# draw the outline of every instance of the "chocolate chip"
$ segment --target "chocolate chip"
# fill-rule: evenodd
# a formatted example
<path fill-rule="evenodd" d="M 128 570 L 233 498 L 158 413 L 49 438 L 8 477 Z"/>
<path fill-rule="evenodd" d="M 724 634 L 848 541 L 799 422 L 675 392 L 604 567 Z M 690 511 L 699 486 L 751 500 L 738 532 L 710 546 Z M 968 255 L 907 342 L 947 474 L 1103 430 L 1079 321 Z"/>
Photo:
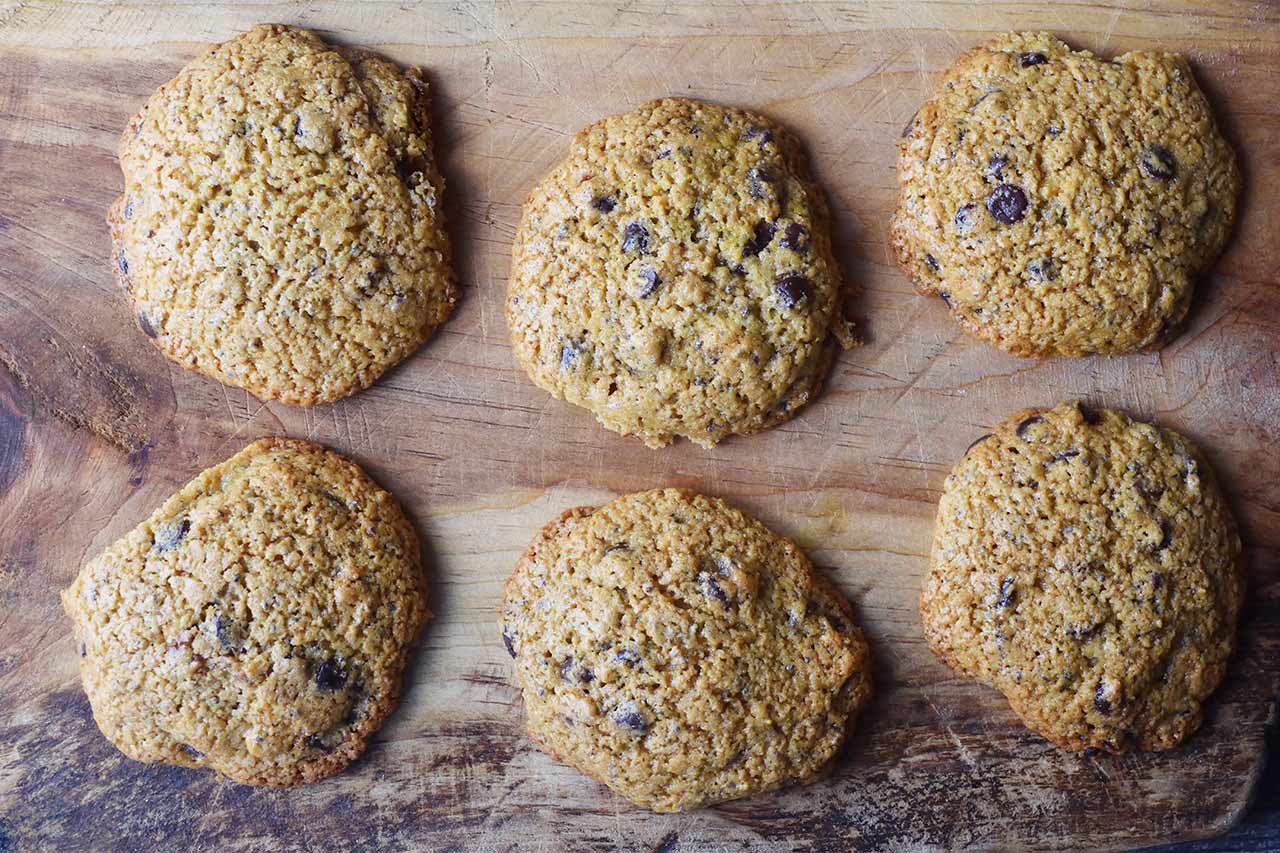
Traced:
<path fill-rule="evenodd" d="M 214 630 L 215 636 L 221 646 L 228 651 L 238 651 L 243 637 L 239 625 L 229 617 L 220 613 L 215 616 L 214 623 Z"/>
<path fill-rule="evenodd" d="M 134 203 L 132 199 L 129 199 L 126 204 L 123 212 L 125 219 L 131 219 L 134 211 Z"/>
<path fill-rule="evenodd" d="M 627 648 L 621 648 L 614 655 L 614 659 L 632 668 L 639 666 L 642 660 L 641 656 L 637 651 Z"/>
<path fill-rule="evenodd" d="M 309 734 L 304 739 L 304 744 L 309 748 L 317 750 L 326 753 L 332 752 L 333 747 L 325 743 L 320 734 Z"/>
<path fill-rule="evenodd" d="M 667 159 L 671 156 L 672 152 L 671 148 L 663 148 L 658 154 L 656 158 L 658 160 L 662 160 Z"/>
<path fill-rule="evenodd" d="M 626 701 L 615 708 L 609 717 L 619 726 L 635 733 L 642 734 L 646 733 L 648 729 L 648 724 L 634 701 Z"/>
<path fill-rule="evenodd" d="M 1003 171 L 1009 162 L 1009 157 L 1004 154 L 997 154 L 992 156 L 989 160 L 985 173 L 988 178 L 995 180 L 1003 180 Z"/>
<path fill-rule="evenodd" d="M 996 603 L 996 608 L 1000 610 L 1006 609 L 1012 605 L 1016 597 L 1016 588 L 1014 578 L 1010 576 L 1002 579 L 999 589 L 999 596 Z"/>
<path fill-rule="evenodd" d="M 798 253 L 804 253 L 808 251 L 809 247 L 807 243 L 808 232 L 803 226 L 793 221 L 787 225 L 779 242 L 782 247 Z"/>
<path fill-rule="evenodd" d="M 87 653 L 87 649 L 85 643 L 79 643 L 79 656 L 82 658 L 86 657 Z"/>
<path fill-rule="evenodd" d="M 1112 711 L 1112 704 L 1107 695 L 1106 685 L 1100 681 L 1094 695 L 1094 706 L 1101 714 L 1110 714 Z"/>
<path fill-rule="evenodd" d="M 765 184 L 773 183 L 774 179 L 770 172 L 762 167 L 754 167 L 749 170 L 747 175 L 748 181 L 748 190 L 751 196 L 758 199 L 765 198 Z"/>
<path fill-rule="evenodd" d="M 615 198 L 611 196 L 601 196 L 593 198 L 591 204 L 594 209 L 602 213 L 611 213 L 615 208 L 617 203 Z"/>
<path fill-rule="evenodd" d="M 179 743 L 179 747 L 193 760 L 198 760 L 202 759 L 204 755 L 202 752 L 190 745 L 185 743 Z"/>
<path fill-rule="evenodd" d="M 153 550 L 157 553 L 165 553 L 173 549 L 179 544 L 189 531 L 190 527 L 190 519 L 183 518 L 179 523 L 168 522 L 160 523 L 154 535 Z"/>
<path fill-rule="evenodd" d="M 124 276 L 128 276 L 130 272 L 130 268 L 124 249 L 119 249 L 118 254 L 117 261 L 120 271 Z"/>
<path fill-rule="evenodd" d="M 1058 265 L 1052 258 L 1043 258 L 1031 261 L 1026 268 L 1027 275 L 1034 280 L 1043 282 L 1056 280 L 1058 272 Z"/>
<path fill-rule="evenodd" d="M 993 437 L 992 432 L 981 436 L 974 440 L 966 449 L 964 455 L 966 455 L 976 446 L 987 439 Z"/>
<path fill-rule="evenodd" d="M 1076 449 L 1070 449 L 1057 453 L 1053 458 L 1052 462 L 1064 462 L 1079 456 L 1081 452 Z"/>
<path fill-rule="evenodd" d="M 661 284 L 662 280 L 655 269 L 648 267 L 642 269 L 640 274 L 643 281 L 643 285 L 637 295 L 641 299 L 646 298 L 653 294 Z"/>
<path fill-rule="evenodd" d="M 514 641 L 504 625 L 502 632 L 502 638 L 505 646 L 510 656 L 514 659 L 516 656 L 516 651 L 514 647 Z"/>
<path fill-rule="evenodd" d="M 145 313 L 140 312 L 137 314 L 139 327 L 147 337 L 153 339 L 157 337 L 157 332 Z"/>
<path fill-rule="evenodd" d="M 1027 431 L 1034 425 L 1043 421 L 1043 417 L 1037 415 L 1033 415 L 1023 420 L 1017 427 L 1015 431 L 1017 437 L 1023 440 L 1027 440 Z"/>
<path fill-rule="evenodd" d="M 925 261 L 929 268 L 935 273 L 940 272 L 940 263 L 930 254 L 925 254 Z"/>
<path fill-rule="evenodd" d="M 1078 402 L 1077 407 L 1082 419 L 1086 424 L 1093 425 L 1097 425 L 1101 419 L 1100 415 L 1094 410 L 1085 404 Z"/>
<path fill-rule="evenodd" d="M 1037 52 L 1025 52 L 1019 55 L 1020 66 L 1025 68 L 1048 63 L 1049 59 L 1043 53 Z"/>
<path fill-rule="evenodd" d="M 765 250 L 771 242 L 776 232 L 776 225 L 766 221 L 761 221 L 756 224 L 753 237 L 748 240 L 744 247 L 743 252 L 743 257 L 755 257 Z"/>
<path fill-rule="evenodd" d="M 746 140 L 756 140 L 762 149 L 768 144 L 773 141 L 773 133 L 768 129 L 757 126 L 751 126 L 746 131 L 744 135 Z"/>
<path fill-rule="evenodd" d="M 331 692 L 342 689 L 347 683 L 348 675 L 340 658 L 334 654 L 316 667 L 314 674 L 314 680 L 317 687 L 320 691 Z"/>
<path fill-rule="evenodd" d="M 1161 181 L 1170 181 L 1176 177 L 1177 165 L 1174 155 L 1164 146 L 1157 144 L 1152 144 L 1145 147 L 1141 153 L 1139 160 L 1140 169 L 1147 177 Z"/>
<path fill-rule="evenodd" d="M 588 684 L 594 680 L 594 675 L 592 670 L 586 667 L 577 667 L 574 656 L 569 656 L 560 664 L 560 678 L 571 683 Z"/>
<path fill-rule="evenodd" d="M 1004 224 L 1013 224 L 1023 219 L 1026 213 L 1028 202 L 1025 192 L 1018 186 L 1005 183 L 996 187 L 987 198 L 986 205 L 993 217 L 998 221 Z"/>
<path fill-rule="evenodd" d="M 725 591 L 723 587 L 714 577 L 704 571 L 699 576 L 699 580 L 700 586 L 704 595 L 717 601 L 727 607 L 733 603 L 730 595 Z"/>
<path fill-rule="evenodd" d="M 802 301 L 810 295 L 810 288 L 808 280 L 802 275 L 795 273 L 783 276 L 775 281 L 774 287 L 782 304 L 789 309 L 793 309 Z"/>
<path fill-rule="evenodd" d="M 977 224 L 976 204 L 969 203 L 960 207 L 957 211 L 953 220 L 957 233 L 961 235 L 965 235 L 971 232 Z"/>
<path fill-rule="evenodd" d="M 952 302 L 950 292 L 942 291 L 938 295 L 944 302 L 949 308 L 953 307 L 952 306 Z"/>
<path fill-rule="evenodd" d="M 626 252 L 637 252 L 644 253 L 649 249 L 649 234 L 644 225 L 638 222 L 631 222 L 625 227 L 622 249 Z"/>

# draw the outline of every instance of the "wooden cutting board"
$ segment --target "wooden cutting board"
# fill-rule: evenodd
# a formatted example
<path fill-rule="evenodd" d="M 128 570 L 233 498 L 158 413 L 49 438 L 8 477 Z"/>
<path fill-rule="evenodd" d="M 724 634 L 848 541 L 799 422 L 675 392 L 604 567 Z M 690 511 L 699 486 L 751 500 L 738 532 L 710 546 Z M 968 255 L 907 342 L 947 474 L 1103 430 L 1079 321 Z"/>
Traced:
<path fill-rule="evenodd" d="M 1280 343 L 1280 8 L 1276 4 L 1207 0 L 1199 2 L 1003 4 L 961 2 L 804 4 L 557 3 L 43 4 L 0 4 L 0 849 L 265 849 L 672 850 L 1126 846 L 1219 833 L 1241 814 L 1263 761 L 1263 735 L 1280 679 L 1280 452 Z M 104 212 L 122 186 L 114 154 L 118 132 L 151 91 L 206 46 L 263 21 L 291 22 L 429 69 L 463 302 L 430 345 L 358 397 L 308 410 L 262 401 L 170 366 L 135 329 L 110 274 Z M 521 201 L 583 123 L 664 94 L 690 95 L 762 110 L 801 133 L 832 203 L 840 261 L 862 291 L 855 305 L 869 343 L 840 358 L 825 394 L 790 424 L 707 451 L 685 444 L 658 452 L 600 429 L 589 415 L 552 399 L 526 381 L 509 352 L 502 309 L 511 243 Z M 77 677 L 77 659 L 56 594 L 87 560 L 137 523 L 188 479 L 262 435 L 306 436 L 352 456 L 399 497 L 422 531 L 434 570 L 432 621 L 413 663 L 404 702 L 361 761 L 340 776 L 300 790 L 259 790 L 218 781 L 209 773 L 139 765 L 120 756 L 95 729 Z M 495 620 L 502 582 L 535 530 L 565 508 L 669 483 L 725 497 L 798 541 L 856 603 L 874 647 L 878 694 L 829 780 L 679 817 L 648 815 L 535 750 L 522 733 L 522 712 Z M 1187 331 L 1159 355 L 1019 361 L 959 333 L 939 302 L 919 297 L 891 262 L 885 235 L 895 193 L 895 139 L 955 55 L 999 30 L 1045 28 L 1106 55 L 1141 47 L 1188 53 L 1242 159 L 1247 188 L 1233 245 L 1203 285 Z M 1078 396 L 1183 430 L 1205 446 L 1238 512 L 1249 557 L 1250 589 L 1238 656 L 1200 734 L 1168 754 L 1083 759 L 1063 753 L 1021 727 L 999 694 L 953 675 L 926 650 L 915 606 L 943 476 L 970 441 L 1012 410 Z"/>

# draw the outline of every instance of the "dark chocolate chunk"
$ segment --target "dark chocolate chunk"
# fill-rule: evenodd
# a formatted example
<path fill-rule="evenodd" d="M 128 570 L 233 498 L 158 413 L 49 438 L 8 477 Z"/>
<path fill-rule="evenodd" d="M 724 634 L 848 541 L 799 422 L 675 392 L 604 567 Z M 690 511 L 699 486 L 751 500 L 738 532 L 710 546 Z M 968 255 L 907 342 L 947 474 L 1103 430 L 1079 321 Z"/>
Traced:
<path fill-rule="evenodd" d="M 996 608 L 1000 610 L 1006 609 L 1012 605 L 1016 597 L 1017 592 L 1014 578 L 1011 576 L 1002 579 L 999 589 L 999 595 L 996 604 Z"/>
<path fill-rule="evenodd" d="M 770 130 L 757 126 L 751 126 L 746 131 L 744 135 L 747 140 L 756 140 L 762 149 L 773 140 L 773 135 Z"/>
<path fill-rule="evenodd" d="M 1016 185 L 1006 183 L 999 185 L 991 192 L 986 201 L 986 205 L 989 211 L 996 220 L 1004 224 L 1014 224 L 1024 218 L 1028 207 L 1028 202 L 1025 192 Z"/>
<path fill-rule="evenodd" d="M 802 275 L 793 273 L 781 277 L 775 281 L 774 287 L 782 304 L 789 309 L 793 309 L 802 301 L 810 295 L 810 288 L 808 280 Z"/>
<path fill-rule="evenodd" d="M 340 656 L 334 655 L 320 663 L 314 671 L 314 681 L 319 690 L 329 692 L 340 690 L 347 684 L 348 675 Z"/>
<path fill-rule="evenodd" d="M 977 224 L 978 217 L 976 204 L 969 203 L 960 207 L 954 216 L 953 220 L 957 234 L 965 235 L 971 232 Z"/>
<path fill-rule="evenodd" d="M 1152 144 L 1145 147 L 1141 153 L 1139 160 L 1140 169 L 1147 177 L 1161 181 L 1170 181 L 1176 177 L 1177 169 L 1177 163 L 1173 154 L 1164 146 L 1157 144 Z"/>
<path fill-rule="evenodd" d="M 1020 66 L 1025 68 L 1048 63 L 1049 59 L 1045 54 L 1038 52 L 1025 52 L 1019 55 Z"/>
<path fill-rule="evenodd" d="M 787 225 L 779 242 L 782 247 L 799 253 L 806 253 L 809 248 L 807 241 L 808 233 L 805 227 L 793 221 Z"/>
<path fill-rule="evenodd" d="M 158 553 L 164 553 L 170 551 L 179 544 L 189 531 L 190 527 L 190 519 L 183 518 L 179 523 L 168 522 L 161 523 L 155 531 L 153 549 Z"/>
<path fill-rule="evenodd" d="M 1023 420 L 1017 427 L 1015 431 L 1018 438 L 1023 440 L 1027 440 L 1027 431 L 1034 425 L 1043 421 L 1043 417 L 1037 415 L 1033 415 Z"/>
<path fill-rule="evenodd" d="M 611 213 L 615 208 L 617 203 L 615 198 L 611 196 L 596 197 L 592 200 L 591 204 L 594 209 L 602 213 Z"/>
<path fill-rule="evenodd" d="M 639 222 L 631 222 L 624 228 L 623 251 L 628 252 L 638 252 L 643 253 L 649 250 L 649 233 L 645 226 Z"/>
<path fill-rule="evenodd" d="M 935 273 L 940 272 L 940 263 L 930 254 L 925 254 L 925 261 L 929 268 Z"/>
<path fill-rule="evenodd" d="M 575 658 L 571 656 L 562 661 L 560 668 L 560 678 L 571 683 L 588 684 L 594 680 L 594 673 L 590 668 L 577 666 Z"/>
<path fill-rule="evenodd" d="M 989 160 L 985 173 L 989 179 L 998 180 L 1003 180 L 1003 173 L 1009 162 L 1009 157 L 1004 154 L 997 154 L 992 156 Z"/>
<path fill-rule="evenodd" d="M 1034 280 L 1043 282 L 1056 280 L 1058 272 L 1058 264 L 1051 258 L 1047 257 L 1031 261 L 1026 268 L 1027 275 Z"/>
<path fill-rule="evenodd" d="M 747 175 L 748 181 L 748 190 L 751 196 L 755 198 L 760 199 L 765 197 L 765 185 L 773 182 L 774 178 L 770 172 L 762 167 L 754 167 L 749 170 Z"/>
<path fill-rule="evenodd" d="M 124 276 L 128 276 L 130 272 L 130 269 L 124 249 L 123 248 L 118 251 L 117 261 L 120 271 Z"/>
<path fill-rule="evenodd" d="M 638 298 L 646 298 L 653 294 L 661 284 L 662 280 L 655 269 L 648 267 L 644 267 L 640 273 L 643 283 L 638 293 Z"/>
<path fill-rule="evenodd" d="M 626 701 L 616 707 L 610 715 L 612 720 L 619 726 L 638 734 L 645 734 L 648 729 L 648 724 L 634 701 Z"/>
<path fill-rule="evenodd" d="M 203 753 L 191 745 L 184 743 L 180 743 L 179 746 L 188 756 L 194 760 L 199 760 L 203 758 Z"/>
<path fill-rule="evenodd" d="M 123 212 L 125 219 L 131 219 L 134 211 L 134 203 L 132 199 L 129 199 L 126 204 Z"/>
<path fill-rule="evenodd" d="M 765 250 L 771 242 L 776 232 L 776 225 L 762 220 L 756 224 L 753 237 L 746 242 L 743 251 L 743 257 L 755 257 Z"/>
<path fill-rule="evenodd" d="M 1094 697 L 1094 706 L 1101 714 L 1110 714 L 1112 711 L 1112 704 L 1107 695 L 1108 692 L 1103 682 L 1099 682 Z"/>
<path fill-rule="evenodd" d="M 1068 461 L 1079 456 L 1081 452 L 1077 449 L 1070 449 L 1057 453 L 1053 458 L 1052 462 L 1063 462 Z"/>
<path fill-rule="evenodd" d="M 614 659 L 625 664 L 629 667 L 633 668 L 639 665 L 642 659 L 640 654 L 635 650 L 627 648 L 623 648 L 614 653 Z"/>
<path fill-rule="evenodd" d="M 513 638 L 504 625 L 502 632 L 502 638 L 505 646 L 510 656 L 514 659 L 516 655 Z"/>
<path fill-rule="evenodd" d="M 726 607 L 732 604 L 732 598 L 725 590 L 721 584 L 710 574 L 704 572 L 699 575 L 700 586 L 704 595 L 717 601 Z"/>

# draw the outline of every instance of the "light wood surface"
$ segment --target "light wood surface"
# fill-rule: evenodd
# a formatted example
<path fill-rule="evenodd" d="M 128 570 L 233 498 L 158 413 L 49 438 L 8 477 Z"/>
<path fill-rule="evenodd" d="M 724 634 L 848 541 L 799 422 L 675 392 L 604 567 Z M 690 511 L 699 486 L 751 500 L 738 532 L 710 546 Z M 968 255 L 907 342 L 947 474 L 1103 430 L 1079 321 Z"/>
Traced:
<path fill-rule="evenodd" d="M 466 3 L 0 3 L 0 849 L 267 849 L 678 850 L 1125 846 L 1218 833 L 1240 815 L 1261 765 L 1263 734 L 1280 678 L 1280 482 L 1278 360 L 1280 325 L 1280 5 L 1208 0 L 1140 3 Z M 265 20 L 293 23 L 428 69 L 463 302 L 431 344 L 356 398 L 307 410 L 262 401 L 169 365 L 136 330 L 112 281 L 104 213 L 122 185 L 114 154 L 117 134 L 148 94 L 203 48 Z M 589 414 L 553 400 L 528 382 L 511 358 L 502 311 L 511 242 L 522 199 L 585 122 L 664 94 L 683 94 L 762 110 L 800 133 L 832 202 L 840 261 L 862 291 L 855 305 L 869 344 L 840 357 L 825 393 L 789 425 L 707 451 L 685 444 L 657 452 L 598 428 Z M 302 790 L 257 790 L 218 781 L 209 773 L 140 765 L 123 758 L 96 731 L 77 677 L 77 660 L 56 595 L 85 561 L 129 529 L 191 477 L 263 434 L 312 438 L 353 457 L 399 497 L 429 543 L 435 620 L 424 633 L 401 707 L 361 761 L 340 776 Z M 668 483 L 725 497 L 796 540 L 855 602 L 875 649 L 878 695 L 828 781 L 688 815 L 652 817 L 535 750 L 522 733 L 521 707 L 495 621 L 502 581 L 536 529 L 565 508 Z M 1110 359 L 1019 361 L 961 334 L 940 303 L 917 296 L 891 262 L 885 235 L 896 189 L 894 141 L 950 59 L 996 31 L 1041 28 L 1107 55 L 1141 47 L 1186 52 L 1242 159 L 1247 187 L 1235 239 L 1214 273 L 1204 279 L 1188 330 L 1161 353 Z M 1200 734 L 1171 753 L 1084 759 L 1062 753 L 1022 728 L 999 694 L 951 674 L 923 645 L 916 602 L 942 478 L 970 441 L 1011 410 L 1079 396 L 1185 431 L 1206 447 L 1242 523 L 1251 580 L 1239 654 Z"/>

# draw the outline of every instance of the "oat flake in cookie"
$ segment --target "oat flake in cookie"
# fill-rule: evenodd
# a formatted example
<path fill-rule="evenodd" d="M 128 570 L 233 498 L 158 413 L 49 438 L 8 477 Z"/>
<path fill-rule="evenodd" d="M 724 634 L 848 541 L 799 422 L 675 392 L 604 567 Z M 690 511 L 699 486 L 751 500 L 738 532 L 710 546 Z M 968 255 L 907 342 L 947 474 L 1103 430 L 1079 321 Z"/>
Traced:
<path fill-rule="evenodd" d="M 534 382 L 555 396 L 591 410 L 604 426 L 659 448 L 681 435 L 707 448 L 729 435 L 755 433 L 788 419 L 817 393 L 837 347 L 855 343 L 843 313 L 841 275 L 831 253 L 827 207 L 821 191 L 810 179 L 799 144 L 791 134 L 757 114 L 684 99 L 664 99 L 595 123 L 577 133 L 567 158 L 534 189 L 524 208 L 514 247 L 507 311 L 515 356 Z"/>
<path fill-rule="evenodd" d="M 450 313 L 456 295 L 441 204 L 443 184 L 432 156 L 427 83 L 417 70 L 404 70 L 361 50 L 331 47 L 304 30 L 266 24 L 202 54 L 154 94 L 122 135 L 119 153 L 126 191 L 109 212 L 117 279 L 128 292 L 139 327 L 165 355 L 181 365 L 265 398 L 308 406 L 344 397 L 370 385 L 381 373 L 416 350 Z"/>
<path fill-rule="evenodd" d="M 1135 51 L 1108 61 L 1070 47 L 1046 33 L 1009 34 L 964 55 L 943 76 L 939 92 L 916 114 L 901 141 L 898 164 L 901 189 L 890 236 L 900 264 L 923 292 L 942 297 L 966 331 L 1019 356 L 1114 354 L 1159 348 L 1174 334 L 1186 315 L 1197 274 L 1209 267 L 1224 246 L 1235 217 L 1240 178 L 1232 150 L 1216 128 L 1212 112 L 1186 61 L 1175 54 Z"/>
<path fill-rule="evenodd" d="M 314 781 L 339 771 L 355 759 L 395 705 L 409 646 L 427 615 L 425 583 L 416 535 L 392 496 L 376 486 L 358 466 L 317 445 L 284 439 L 262 439 L 193 480 L 150 517 L 87 565 L 61 599 L 73 621 L 83 681 L 99 728 L 126 755 L 140 761 L 210 768 L 240 783 L 282 786 Z"/>
<path fill-rule="evenodd" d="M 522 690 L 529 733 L 545 752 L 570 764 L 638 804 L 660 812 L 681 811 L 762 792 L 817 776 L 836 753 L 871 691 L 868 649 L 845 598 L 815 572 L 797 546 L 721 501 L 685 491 L 670 489 L 627 495 L 602 507 L 570 509 L 537 536 L 506 584 L 501 631 Z"/>
<path fill-rule="evenodd" d="M 1177 745 L 1201 725 L 1203 703 L 1222 679 L 1232 652 L 1244 585 L 1236 526 L 1204 458 L 1184 436 L 1112 412 L 1069 402 L 1049 411 L 1021 411 L 974 444 L 949 475 L 939 506 L 929 572 L 924 584 L 921 607 L 925 633 L 932 649 L 957 671 L 998 688 L 1029 727 L 1068 750 L 1160 750 Z"/>

